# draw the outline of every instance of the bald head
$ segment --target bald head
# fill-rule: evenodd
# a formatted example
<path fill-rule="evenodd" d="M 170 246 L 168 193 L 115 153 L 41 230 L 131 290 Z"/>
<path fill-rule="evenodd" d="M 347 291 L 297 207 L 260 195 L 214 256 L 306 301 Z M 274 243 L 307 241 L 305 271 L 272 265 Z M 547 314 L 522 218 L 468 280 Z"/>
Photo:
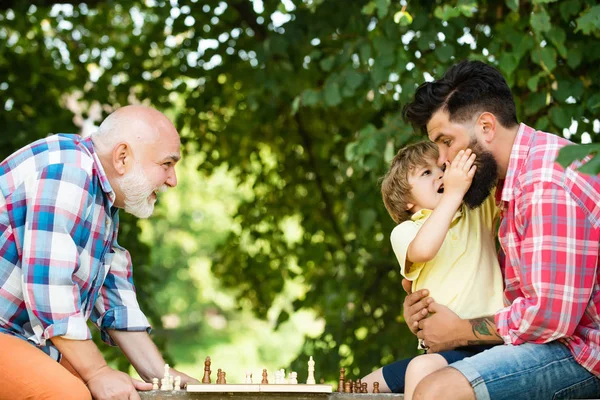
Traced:
<path fill-rule="evenodd" d="M 147 145 L 152 145 L 162 138 L 171 138 L 178 137 L 178 133 L 172 123 L 165 115 L 153 108 L 139 105 L 130 105 L 118 109 L 109 115 L 101 124 L 99 128 L 92 136 L 94 143 L 100 152 L 111 151 L 114 146 L 120 142 L 127 142 L 136 147 L 140 144 Z"/>

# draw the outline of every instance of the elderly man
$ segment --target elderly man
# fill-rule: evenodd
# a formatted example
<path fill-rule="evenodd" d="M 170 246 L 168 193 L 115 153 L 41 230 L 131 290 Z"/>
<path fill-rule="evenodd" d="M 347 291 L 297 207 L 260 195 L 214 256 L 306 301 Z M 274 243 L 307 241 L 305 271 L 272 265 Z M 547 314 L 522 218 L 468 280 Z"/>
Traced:
<path fill-rule="evenodd" d="M 148 382 L 164 374 L 164 360 L 148 334 L 149 324 L 138 304 L 132 279 L 132 268 L 128 252 L 117 244 L 118 224 L 118 208 L 142 218 L 152 215 L 157 193 L 177 184 L 174 166 L 180 158 L 180 138 L 172 123 L 161 113 L 151 108 L 139 106 L 128 106 L 119 109 L 105 119 L 96 133 L 84 139 L 76 135 L 55 135 L 35 142 L 17 151 L 0 164 L 0 349 L 0 367 L 3 383 L 0 387 L 0 398 L 97 399 L 137 399 L 137 390 L 149 390 L 153 385 L 132 379 L 129 375 L 110 368 L 93 342 L 87 324 L 88 318 L 100 328 L 104 342 L 118 345 L 144 380 Z M 180 375 L 184 384 L 198 381 L 173 369 L 170 375 Z"/>
<path fill-rule="evenodd" d="M 559 150 L 571 142 L 558 136 L 538 131 L 517 121 L 514 101 L 508 85 L 498 71 L 482 62 L 461 62 L 450 69 L 441 79 L 423 84 L 416 92 L 415 100 L 404 109 L 405 117 L 438 145 L 441 165 L 454 158 L 460 150 L 471 148 L 477 155 L 477 173 L 464 202 L 475 208 L 485 199 L 496 184 L 497 203 L 502 212 L 499 233 L 505 289 L 505 306 L 494 315 L 473 320 L 462 320 L 445 307 L 434 302 L 425 289 L 407 296 L 404 306 L 405 317 L 410 326 L 432 353 L 472 344 L 504 343 L 431 374 L 420 383 L 415 392 L 415 398 L 504 399 L 599 398 L 600 394 L 600 309 L 599 241 L 600 237 L 600 177 L 580 174 L 573 167 L 563 168 L 555 162 Z"/>

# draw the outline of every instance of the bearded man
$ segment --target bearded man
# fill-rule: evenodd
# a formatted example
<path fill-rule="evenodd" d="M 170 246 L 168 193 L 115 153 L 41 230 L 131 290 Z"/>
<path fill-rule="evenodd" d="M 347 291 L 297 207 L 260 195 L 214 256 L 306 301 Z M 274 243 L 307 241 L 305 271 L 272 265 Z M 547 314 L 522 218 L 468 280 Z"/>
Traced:
<path fill-rule="evenodd" d="M 151 378 L 163 376 L 165 362 L 149 335 L 150 326 L 138 304 L 132 278 L 132 267 L 129 253 L 117 244 L 119 208 L 142 219 L 152 215 L 157 193 L 177 185 L 175 165 L 180 158 L 180 141 L 178 133 L 166 116 L 154 109 L 141 106 L 127 106 L 117 110 L 106 118 L 95 133 L 86 139 L 76 135 L 54 135 L 37 141 L 17 151 L 0 164 L 0 362 L 3 383 L 0 387 L 0 398 L 90 399 L 140 399 L 137 390 L 151 390 Z M 105 342 L 119 346 L 145 382 L 141 382 L 109 367 L 91 338 L 87 323 L 89 319 L 98 327 Z M 199 381 L 172 369 L 170 375 L 181 376 L 183 385 Z"/>
<path fill-rule="evenodd" d="M 505 80 L 495 68 L 478 61 L 464 61 L 450 68 L 442 78 L 420 85 L 413 101 L 404 108 L 405 118 L 429 137 L 439 148 L 439 166 L 453 159 L 460 151 L 470 147 L 477 155 L 477 172 L 464 201 L 472 207 L 478 207 L 496 185 L 496 201 L 502 213 L 498 236 L 501 248 L 500 264 L 503 272 L 505 307 L 489 317 L 464 320 L 428 296 L 426 289 L 409 294 L 404 302 L 404 316 L 411 329 L 433 353 L 467 345 L 484 344 L 504 344 L 457 362 L 426 377 L 416 388 L 414 399 L 551 399 L 598 398 L 600 394 L 600 278 L 599 270 L 600 232 L 600 177 L 581 174 L 577 170 L 580 162 L 564 168 L 555 162 L 561 148 L 572 143 L 562 137 L 538 131 L 518 121 L 513 96 Z M 406 291 L 410 288 L 408 281 L 402 283 Z"/>

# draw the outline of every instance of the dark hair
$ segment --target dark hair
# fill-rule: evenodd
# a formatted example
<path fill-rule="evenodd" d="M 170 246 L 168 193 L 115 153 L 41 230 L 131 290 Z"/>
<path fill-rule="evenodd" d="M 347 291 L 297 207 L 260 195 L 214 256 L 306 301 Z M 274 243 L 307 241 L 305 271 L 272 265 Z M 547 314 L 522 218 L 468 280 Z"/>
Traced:
<path fill-rule="evenodd" d="M 473 117 L 475 113 L 489 112 L 495 115 L 502 126 L 508 128 L 517 124 L 516 109 L 512 94 L 505 80 L 498 70 L 480 61 L 463 61 L 449 68 L 442 78 L 431 82 L 425 82 L 417 88 L 414 100 L 403 108 L 403 114 L 405 121 L 411 123 L 415 129 L 427 134 L 426 126 L 435 112 L 441 109 L 448 110 L 450 121 L 463 122 Z"/>
<path fill-rule="evenodd" d="M 393 159 L 386 175 L 382 178 L 381 189 L 382 198 L 385 206 L 390 216 L 397 224 L 410 219 L 412 214 L 407 208 L 409 203 L 414 201 L 411 194 L 412 187 L 409 182 L 408 178 L 411 171 L 425 165 L 429 159 L 437 160 L 439 155 L 437 145 L 429 141 L 422 141 L 407 146 L 401 149 Z"/>

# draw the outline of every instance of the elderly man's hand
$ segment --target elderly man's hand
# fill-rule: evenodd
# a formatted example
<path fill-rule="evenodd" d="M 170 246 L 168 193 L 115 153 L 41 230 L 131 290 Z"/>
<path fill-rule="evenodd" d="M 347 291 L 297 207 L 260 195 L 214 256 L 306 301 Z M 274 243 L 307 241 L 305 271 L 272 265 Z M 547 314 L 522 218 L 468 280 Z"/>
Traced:
<path fill-rule="evenodd" d="M 152 384 L 139 381 L 122 372 L 114 370 L 107 366 L 103 366 L 87 380 L 86 384 L 93 398 L 99 400 L 139 400 L 140 397 L 137 391 L 147 391 L 152 389 Z"/>
<path fill-rule="evenodd" d="M 435 303 L 429 305 L 428 310 L 431 314 L 427 319 L 421 319 L 418 323 L 418 329 L 417 336 L 421 342 L 427 349 L 428 353 L 436 353 L 447 350 L 450 350 L 463 345 L 459 339 L 459 328 L 465 321 L 445 306 Z"/>
<path fill-rule="evenodd" d="M 403 306 L 403 316 L 411 332 L 416 335 L 419 328 L 419 322 L 428 316 L 428 306 L 435 301 L 429 297 L 429 293 L 427 289 L 420 290 L 414 293 L 411 292 L 411 282 L 403 278 L 402 285 L 407 294 Z"/>

